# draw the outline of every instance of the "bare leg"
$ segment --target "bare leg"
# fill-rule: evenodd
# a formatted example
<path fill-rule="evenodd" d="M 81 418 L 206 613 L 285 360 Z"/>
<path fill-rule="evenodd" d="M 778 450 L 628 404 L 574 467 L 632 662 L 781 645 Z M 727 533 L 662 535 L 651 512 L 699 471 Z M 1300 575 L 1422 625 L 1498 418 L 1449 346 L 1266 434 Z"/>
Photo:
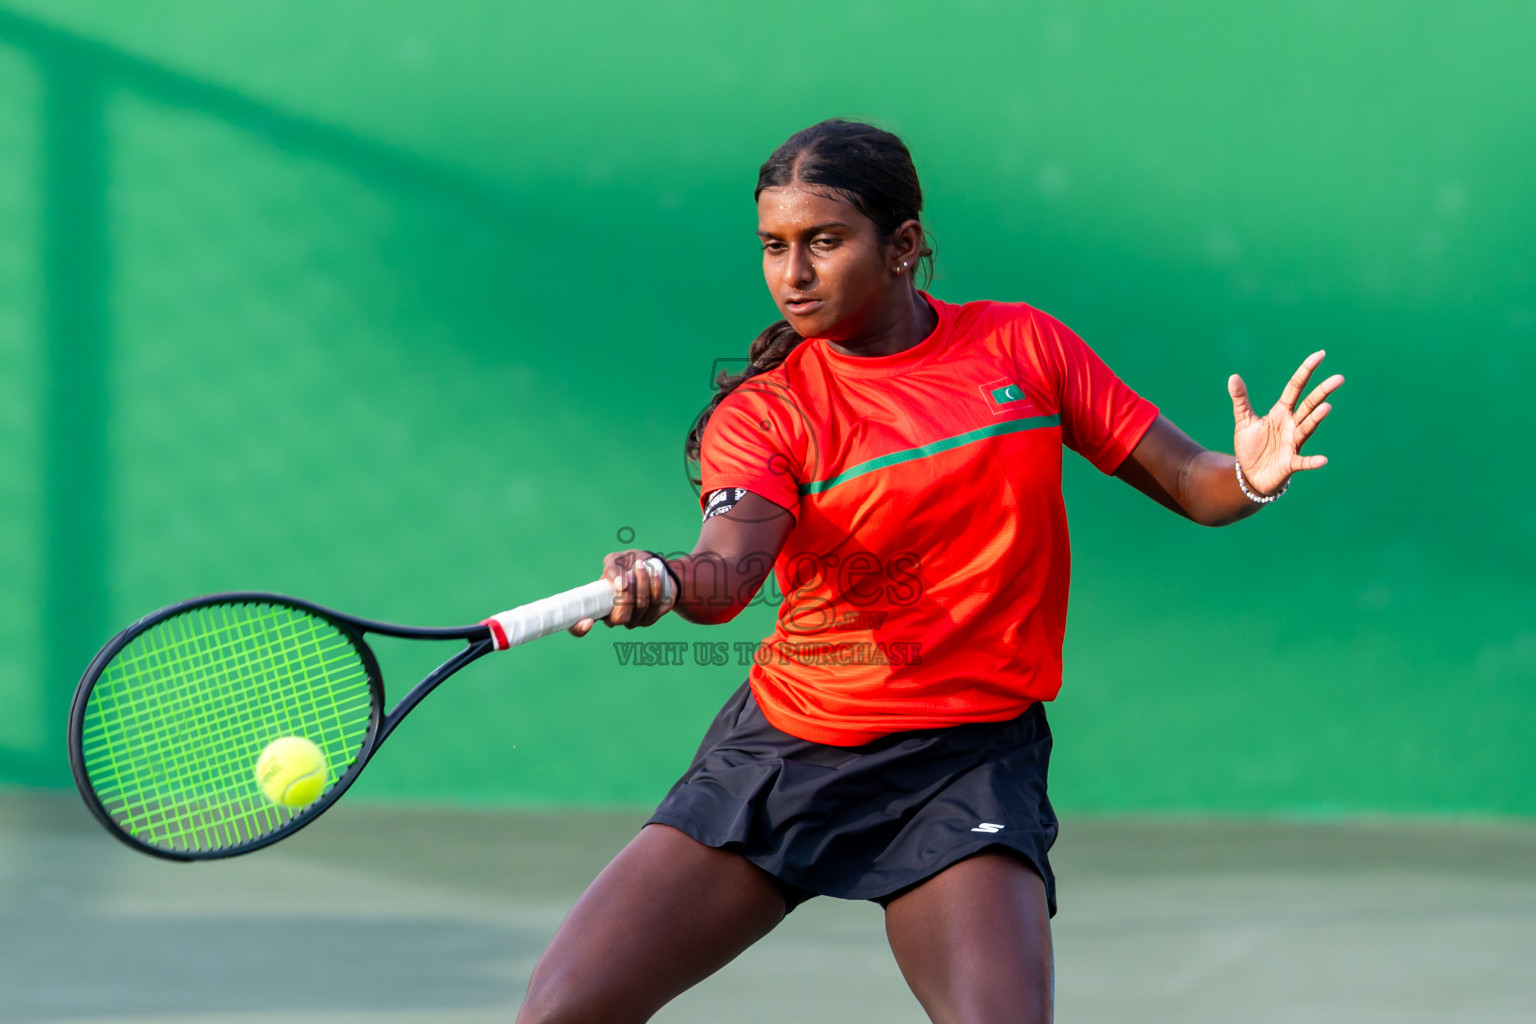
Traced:
<path fill-rule="evenodd" d="M 784 896 L 768 875 L 739 855 L 705 846 L 665 825 L 648 825 L 600 874 L 573 907 L 533 971 L 527 996 L 516 1019 L 523 1024 L 586 1022 L 617 1024 L 647 1021 L 665 1003 L 720 968 L 778 924 L 786 914 Z"/>
<path fill-rule="evenodd" d="M 1048 909 L 1043 881 L 1032 869 L 1007 853 L 989 852 L 961 861 L 889 904 L 886 916 L 887 935 L 901 971 L 932 1021 L 941 1024 L 1042 1024 L 1052 1019 L 1052 957 Z"/>

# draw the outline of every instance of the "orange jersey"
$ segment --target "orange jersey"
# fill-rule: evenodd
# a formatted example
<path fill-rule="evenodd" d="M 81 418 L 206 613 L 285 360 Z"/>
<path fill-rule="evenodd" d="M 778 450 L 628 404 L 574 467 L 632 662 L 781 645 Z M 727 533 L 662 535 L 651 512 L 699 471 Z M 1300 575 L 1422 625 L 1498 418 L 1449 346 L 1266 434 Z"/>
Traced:
<path fill-rule="evenodd" d="M 898 731 L 1013 718 L 1059 691 L 1070 568 L 1068 533 L 1061 487 L 1061 446 L 1073 447 L 1106 474 L 1115 471 L 1153 423 L 1158 409 L 1122 383 L 1085 343 L 1058 321 L 1025 305 L 990 302 L 951 305 L 928 298 L 940 320 L 933 334 L 907 351 L 884 357 L 847 357 L 819 338 L 805 341 L 778 368 L 748 379 L 721 403 L 707 425 L 702 447 L 703 494 L 730 487 L 746 488 L 792 511 L 797 521 L 773 567 L 782 599 L 775 631 L 760 647 L 749 677 L 754 694 L 771 725 L 805 740 L 852 747 Z"/>

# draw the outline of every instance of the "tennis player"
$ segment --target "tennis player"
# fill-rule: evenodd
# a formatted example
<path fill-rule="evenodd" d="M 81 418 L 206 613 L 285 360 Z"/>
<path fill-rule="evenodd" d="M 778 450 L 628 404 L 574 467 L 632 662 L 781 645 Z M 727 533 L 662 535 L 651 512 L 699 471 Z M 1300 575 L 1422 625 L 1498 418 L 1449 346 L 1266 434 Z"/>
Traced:
<path fill-rule="evenodd" d="M 921 219 L 922 193 L 908 150 L 896 136 L 865 124 L 829 120 L 793 135 L 761 166 L 756 193 L 765 280 L 783 318 L 755 339 L 744 374 L 726 379 L 686 442 L 701 464 L 703 525 L 693 554 L 666 563 L 676 585 L 675 604 L 663 599 L 664 581 L 637 564 L 651 552 L 610 553 L 603 571 L 621 590 L 608 625 L 648 626 L 670 610 L 696 623 L 726 622 L 752 599 L 772 571 L 784 596 L 774 633 L 761 644 L 746 683 L 726 702 L 690 766 L 646 825 L 579 899 L 535 969 L 519 1021 L 638 1022 L 728 962 L 812 895 L 879 901 L 898 967 L 934 1022 L 1048 1021 L 1052 1017 L 1054 880 L 1047 855 L 1058 831 L 1046 787 L 1051 738 L 1043 708 L 1060 687 L 1070 555 L 1060 480 L 1064 446 L 1195 523 L 1225 526 L 1281 497 L 1294 474 L 1325 465 L 1326 458 L 1299 452 L 1329 411 L 1337 375 L 1302 396 L 1324 353 L 1308 355 L 1267 414 L 1256 413 L 1239 376 L 1228 381 L 1235 416 L 1234 455 L 1205 450 L 1119 379 L 1083 341 L 1050 315 L 1018 302 L 945 303 L 917 289 L 913 277 L 930 256 Z"/>

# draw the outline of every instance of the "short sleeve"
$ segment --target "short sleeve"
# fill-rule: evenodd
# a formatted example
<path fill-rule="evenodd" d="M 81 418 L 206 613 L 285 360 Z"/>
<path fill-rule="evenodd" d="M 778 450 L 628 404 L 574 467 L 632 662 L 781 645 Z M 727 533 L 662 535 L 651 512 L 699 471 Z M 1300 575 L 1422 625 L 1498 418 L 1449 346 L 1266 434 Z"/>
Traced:
<path fill-rule="evenodd" d="M 1144 436 L 1158 415 L 1158 408 L 1124 383 L 1086 343 L 1063 324 L 1046 314 L 1034 311 L 1034 333 L 1040 359 L 1047 372 L 1057 396 L 1064 444 L 1085 457 L 1104 474 L 1113 474 Z"/>
<path fill-rule="evenodd" d="M 786 404 L 755 381 L 738 388 L 716 408 L 706 425 L 701 446 L 701 507 L 709 494 L 723 488 L 743 488 L 776 503 L 798 517 L 800 463 Z"/>

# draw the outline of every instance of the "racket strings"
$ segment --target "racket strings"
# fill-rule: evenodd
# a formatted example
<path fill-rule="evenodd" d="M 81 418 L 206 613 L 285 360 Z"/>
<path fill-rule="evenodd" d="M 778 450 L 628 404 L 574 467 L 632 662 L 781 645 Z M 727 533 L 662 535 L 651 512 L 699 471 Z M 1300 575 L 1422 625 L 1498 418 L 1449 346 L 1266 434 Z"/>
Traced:
<path fill-rule="evenodd" d="M 254 762 L 266 744 L 282 736 L 305 736 L 323 749 L 333 782 L 356 759 L 374 716 L 374 694 L 361 656 L 350 640 L 328 621 L 283 605 L 237 603 L 197 607 L 160 622 L 133 639 L 107 666 L 92 690 L 82 723 L 81 750 L 90 782 L 107 814 L 128 834 L 148 844 L 182 853 L 238 847 L 277 830 L 302 811 L 267 802 L 254 777 Z"/>

